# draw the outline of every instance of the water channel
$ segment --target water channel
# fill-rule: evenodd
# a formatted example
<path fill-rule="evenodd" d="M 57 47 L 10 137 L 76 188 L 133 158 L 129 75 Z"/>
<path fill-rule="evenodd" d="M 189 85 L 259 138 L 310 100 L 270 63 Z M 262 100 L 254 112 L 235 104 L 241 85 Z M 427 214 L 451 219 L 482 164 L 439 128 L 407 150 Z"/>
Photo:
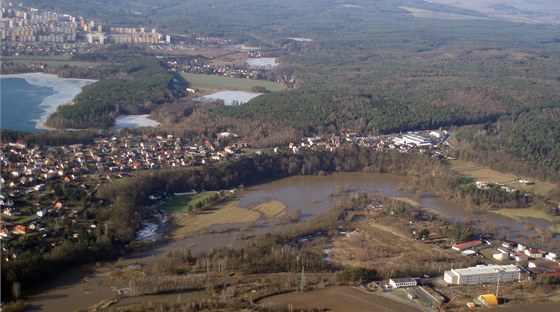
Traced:
<path fill-rule="evenodd" d="M 274 199 L 282 201 L 287 207 L 288 212 L 299 209 L 302 213 L 301 218 L 305 220 L 325 212 L 336 204 L 344 195 L 360 191 L 381 193 L 388 196 L 405 197 L 419 202 L 423 208 L 431 208 L 450 219 L 461 221 L 468 219 L 481 222 L 481 226 L 489 223 L 497 225 L 499 230 L 508 230 L 513 237 L 523 232 L 525 223 L 545 228 L 553 224 L 540 219 L 526 218 L 521 222 L 504 216 L 490 213 L 476 213 L 466 209 L 455 203 L 427 194 L 419 197 L 414 193 L 406 191 L 407 177 L 387 174 L 361 173 L 337 173 L 324 176 L 295 176 L 247 188 L 238 197 L 241 207 L 248 207 Z M 102 274 L 113 263 L 93 265 L 86 267 L 71 269 L 60 277 L 48 283 L 27 299 L 31 302 L 31 311 L 59 311 L 62 305 L 67 310 L 85 309 L 104 299 L 111 298 L 117 289 L 126 286 L 121 285 Z M 175 239 L 144 251 L 129 255 L 124 259 L 119 260 L 119 264 L 152 263 L 158 256 L 179 248 L 189 248 L 193 253 L 223 246 L 240 246 L 248 241 L 240 233 L 247 233 L 249 227 L 252 235 L 278 230 L 279 226 L 275 220 L 262 219 L 253 224 L 230 224 L 226 227 L 242 229 L 239 233 L 224 231 L 225 227 L 218 227 L 181 239 Z M 136 300 L 143 301 L 142 297 Z M 127 300 L 133 302 L 132 298 Z"/>

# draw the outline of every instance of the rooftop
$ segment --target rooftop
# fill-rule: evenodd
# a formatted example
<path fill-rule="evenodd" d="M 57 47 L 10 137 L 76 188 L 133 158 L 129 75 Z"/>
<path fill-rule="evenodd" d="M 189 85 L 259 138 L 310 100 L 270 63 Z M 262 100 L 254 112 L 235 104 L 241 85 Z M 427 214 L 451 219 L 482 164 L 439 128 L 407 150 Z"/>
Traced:
<path fill-rule="evenodd" d="M 403 283 L 416 282 L 416 279 L 412 278 L 391 278 L 393 279 L 389 279 L 391 280 L 395 283 Z"/>
<path fill-rule="evenodd" d="M 459 269 L 454 269 L 455 272 L 460 275 L 475 275 L 480 274 L 497 273 L 497 271 L 503 271 L 504 273 L 519 272 L 519 268 L 513 264 L 507 265 L 493 265 L 482 265 L 474 267 L 463 268 Z"/>

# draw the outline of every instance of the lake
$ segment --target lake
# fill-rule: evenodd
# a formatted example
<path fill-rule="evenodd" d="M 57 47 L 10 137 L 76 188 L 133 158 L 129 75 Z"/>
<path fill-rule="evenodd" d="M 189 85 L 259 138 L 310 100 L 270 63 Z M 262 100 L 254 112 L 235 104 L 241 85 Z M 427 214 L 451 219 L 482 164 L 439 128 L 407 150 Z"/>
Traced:
<path fill-rule="evenodd" d="M 48 87 L 33 85 L 29 84 L 25 79 L 19 78 L 0 78 L 1 87 L 0 98 L 1 103 L 0 110 L 1 114 L 0 121 L 0 127 L 4 129 L 36 132 L 40 131 L 37 127 L 37 122 L 42 116 L 44 111 L 40 106 L 44 99 L 55 94 L 54 89 Z"/>
<path fill-rule="evenodd" d="M 523 228 L 524 224 L 510 218 L 494 214 L 474 213 L 455 203 L 427 194 L 419 197 L 415 194 L 402 190 L 402 186 L 408 183 L 408 177 L 388 174 L 362 173 L 338 173 L 324 176 L 295 176 L 250 187 L 240 193 L 237 198 L 240 202 L 240 207 L 248 208 L 253 205 L 275 199 L 282 201 L 289 211 L 298 209 L 302 211 L 302 221 L 330 210 L 344 196 L 360 191 L 375 192 L 389 196 L 404 197 L 417 201 L 425 208 L 431 208 L 454 220 L 463 221 L 467 218 L 482 222 L 481 227 L 485 224 L 497 224 L 500 230 L 511 230 L 512 237 L 525 232 Z M 111 287 L 124 287 L 117 281 L 98 273 L 110 265 L 103 265 L 73 269 L 41 289 L 38 294 L 29 297 L 33 310 L 50 311 L 59 311 L 62 305 L 70 310 L 84 309 L 104 299 L 112 296 Z M 177 249 L 189 249 L 194 253 L 224 246 L 240 247 L 251 240 L 242 238 L 247 234 L 256 235 L 272 231 L 281 231 L 283 226 L 276 220 L 261 219 L 254 224 L 233 224 L 212 227 L 197 234 L 181 239 L 174 239 L 168 242 L 143 251 L 128 255 L 117 263 L 121 265 L 140 263 L 151 264 L 160 256 Z M 549 222 L 537 219 L 527 218 L 522 222 L 546 227 Z M 143 297 L 126 299 L 128 303 L 145 302 Z M 226 232 L 222 230 L 233 227 L 238 228 L 240 232 Z M 167 300 L 173 300 L 170 295 Z"/>
<path fill-rule="evenodd" d="M 39 73 L 25 73 L 27 74 L 0 75 L 0 82 L 2 91 L 0 95 L 1 104 L 0 109 L 1 116 L 0 127 L 4 129 L 35 132 L 42 131 L 46 129 L 44 125 L 49 115 L 55 112 L 57 107 L 73 100 L 76 95 L 80 93 L 83 87 L 96 81 L 95 80 L 83 79 L 72 79 L 60 78 L 54 75 Z"/>

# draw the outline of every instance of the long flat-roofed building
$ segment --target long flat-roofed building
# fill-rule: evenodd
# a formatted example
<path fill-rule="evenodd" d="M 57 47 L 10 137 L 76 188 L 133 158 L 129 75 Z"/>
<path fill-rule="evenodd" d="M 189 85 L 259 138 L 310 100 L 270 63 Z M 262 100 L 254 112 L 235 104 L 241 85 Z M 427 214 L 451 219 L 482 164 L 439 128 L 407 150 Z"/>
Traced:
<path fill-rule="evenodd" d="M 498 279 L 502 282 L 520 280 L 520 269 L 511 263 L 510 265 L 480 265 L 473 267 L 458 269 L 451 269 L 450 271 L 446 271 L 444 275 L 444 281 L 449 284 L 462 285 L 492 283 L 496 283 Z"/>
<path fill-rule="evenodd" d="M 389 284 L 394 288 L 404 288 L 413 287 L 417 286 L 417 280 L 413 278 L 393 278 L 389 280 Z"/>

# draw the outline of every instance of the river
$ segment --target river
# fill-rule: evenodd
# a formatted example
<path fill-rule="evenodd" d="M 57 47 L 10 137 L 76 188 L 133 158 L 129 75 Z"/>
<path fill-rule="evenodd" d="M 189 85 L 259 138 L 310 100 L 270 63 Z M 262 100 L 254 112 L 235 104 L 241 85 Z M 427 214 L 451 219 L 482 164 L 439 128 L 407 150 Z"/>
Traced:
<path fill-rule="evenodd" d="M 463 221 L 467 218 L 485 224 L 492 223 L 497 225 L 500 230 L 509 230 L 513 237 L 524 231 L 524 222 L 545 228 L 551 224 L 539 219 L 525 219 L 523 224 L 507 217 L 490 213 L 475 213 L 449 201 L 427 194 L 419 197 L 414 193 L 402 189 L 407 183 L 407 177 L 387 174 L 361 173 L 337 173 L 324 176 L 295 176 L 247 188 L 238 197 L 241 207 L 248 207 L 274 199 L 282 201 L 287 207 L 288 212 L 297 209 L 302 211 L 302 221 L 325 212 L 347 194 L 360 191 L 371 192 L 378 192 L 387 196 L 404 197 L 417 201 L 425 208 L 430 208 L 453 220 Z M 59 311 L 62 305 L 68 310 L 84 309 L 104 299 L 111 297 L 117 289 L 124 286 L 103 273 L 114 264 L 124 266 L 136 263 L 151 264 L 158 256 L 179 248 L 189 248 L 193 253 L 223 246 L 240 246 L 248 242 L 242 238 L 248 233 L 256 235 L 270 231 L 277 231 L 281 229 L 275 221 L 260 220 L 253 224 L 241 224 L 227 225 L 227 228 L 238 228 L 239 233 L 223 231 L 226 227 L 216 227 L 182 239 L 175 239 L 147 250 L 132 254 L 116 262 L 73 269 L 39 289 L 36 294 L 27 298 L 31 303 L 31 311 Z M 131 297 L 127 302 L 135 302 Z M 135 299 L 141 301 L 142 297 Z"/>

